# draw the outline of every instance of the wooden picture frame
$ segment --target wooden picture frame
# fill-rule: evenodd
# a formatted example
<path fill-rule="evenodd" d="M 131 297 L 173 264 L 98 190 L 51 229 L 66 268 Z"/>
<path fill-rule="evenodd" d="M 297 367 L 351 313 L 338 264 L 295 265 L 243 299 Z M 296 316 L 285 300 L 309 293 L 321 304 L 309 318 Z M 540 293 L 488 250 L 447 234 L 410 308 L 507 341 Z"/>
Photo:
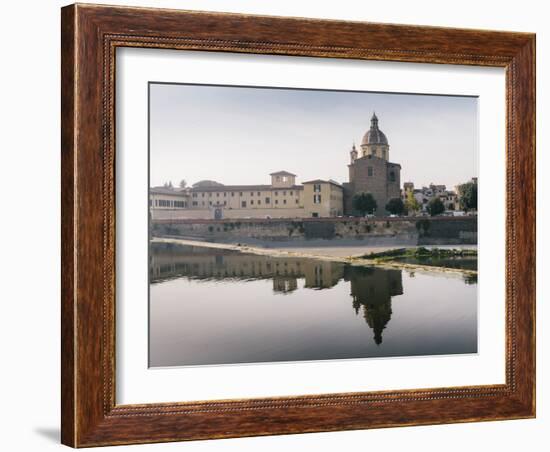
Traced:
<path fill-rule="evenodd" d="M 62 8 L 62 369 L 62 443 L 75 447 L 188 440 L 493 420 L 530 418 L 535 416 L 535 34 L 320 20 L 75 4 Z M 501 385 L 424 389 L 200 402 L 181 402 L 140 405 L 116 405 L 115 400 L 115 139 L 114 109 L 115 51 L 118 47 L 138 47 L 303 56 L 502 67 L 506 69 L 506 383 Z"/>

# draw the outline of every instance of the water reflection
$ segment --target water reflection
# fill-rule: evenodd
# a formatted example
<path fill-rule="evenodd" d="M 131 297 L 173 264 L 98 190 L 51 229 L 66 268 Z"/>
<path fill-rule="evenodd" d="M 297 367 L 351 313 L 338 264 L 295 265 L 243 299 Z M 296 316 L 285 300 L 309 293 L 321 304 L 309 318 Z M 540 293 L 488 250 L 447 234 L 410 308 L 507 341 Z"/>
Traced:
<path fill-rule="evenodd" d="M 152 365 L 208 364 L 292 360 L 476 352 L 477 346 L 475 291 L 464 294 L 452 287 L 458 281 L 443 278 L 429 277 L 433 287 L 441 287 L 440 296 L 452 301 L 456 295 L 468 298 L 462 306 L 453 305 L 448 309 L 424 300 L 418 301 L 420 313 L 400 305 L 403 314 L 387 345 L 383 338 L 393 318 L 392 300 L 404 295 L 403 271 L 348 265 L 336 262 L 291 257 L 285 258 L 246 254 L 219 249 L 164 244 L 152 244 L 150 255 L 151 307 L 151 340 L 150 359 Z M 292 299 L 291 303 L 273 305 L 262 287 L 271 281 L 271 297 Z M 211 313 L 215 306 L 232 322 L 216 324 Z M 352 318 L 363 319 L 370 333 L 370 340 L 365 339 Z M 419 278 L 409 273 L 406 277 L 412 290 L 409 296 L 415 299 L 415 292 L 423 288 L 411 282 Z M 470 276 L 461 285 L 475 285 L 478 281 Z M 426 326 L 432 329 L 424 340 Z M 179 318 L 183 324 L 174 324 L 175 318 Z M 195 290 L 198 300 L 190 299 Z M 203 348 L 208 344 L 208 352 Z"/>
<path fill-rule="evenodd" d="M 287 258 L 277 258 L 212 248 L 183 246 L 167 243 L 152 244 L 152 251 L 150 255 L 150 282 L 154 283 L 184 276 L 199 280 L 233 279 L 237 280 L 272 279 L 274 292 L 284 294 L 291 293 L 298 288 L 297 279 L 305 278 L 305 288 L 318 289 L 332 288 L 344 277 L 344 265 L 340 263 L 291 257 Z"/>
<path fill-rule="evenodd" d="M 382 332 L 386 327 L 391 318 L 392 312 L 391 299 L 395 296 L 403 294 L 402 275 L 400 270 L 382 270 L 377 268 L 365 267 L 357 267 L 347 266 L 345 272 L 344 279 L 351 282 L 351 294 L 353 302 L 353 307 L 357 315 L 361 311 L 366 322 L 374 333 L 374 342 L 379 346 L 382 342 Z"/>

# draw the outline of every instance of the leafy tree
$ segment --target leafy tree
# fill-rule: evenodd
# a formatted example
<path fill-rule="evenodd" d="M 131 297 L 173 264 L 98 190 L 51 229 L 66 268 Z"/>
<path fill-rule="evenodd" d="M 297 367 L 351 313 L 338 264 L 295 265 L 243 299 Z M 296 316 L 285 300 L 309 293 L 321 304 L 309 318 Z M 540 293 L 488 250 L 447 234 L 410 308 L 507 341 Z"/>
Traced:
<path fill-rule="evenodd" d="M 169 182 L 165 182 L 164 185 L 165 188 L 173 188 L 173 185 L 171 181 L 167 181 Z"/>
<path fill-rule="evenodd" d="M 477 183 L 470 182 L 463 184 L 458 187 L 459 197 L 459 202 L 462 209 L 466 211 L 471 210 L 477 210 Z"/>
<path fill-rule="evenodd" d="M 183 188 L 182 189 L 186 188 L 187 184 L 186 180 L 184 179 L 182 179 L 179 184 L 179 188 Z"/>
<path fill-rule="evenodd" d="M 445 208 L 443 203 L 440 199 L 439 197 L 434 197 L 428 202 L 427 209 L 428 213 L 432 216 L 438 215 L 444 212 Z"/>
<path fill-rule="evenodd" d="M 387 211 L 391 214 L 396 215 L 402 215 L 405 209 L 405 206 L 401 198 L 393 198 L 388 201 L 388 202 L 385 207 Z"/>
<path fill-rule="evenodd" d="M 407 199 L 405 204 L 406 210 L 410 213 L 414 213 L 420 210 L 421 206 L 420 204 L 414 196 L 413 192 L 409 191 L 407 194 Z"/>
<path fill-rule="evenodd" d="M 377 203 L 372 194 L 370 193 L 360 193 L 353 196 L 352 202 L 353 208 L 358 211 L 364 216 L 366 214 L 372 214 L 377 208 Z"/>

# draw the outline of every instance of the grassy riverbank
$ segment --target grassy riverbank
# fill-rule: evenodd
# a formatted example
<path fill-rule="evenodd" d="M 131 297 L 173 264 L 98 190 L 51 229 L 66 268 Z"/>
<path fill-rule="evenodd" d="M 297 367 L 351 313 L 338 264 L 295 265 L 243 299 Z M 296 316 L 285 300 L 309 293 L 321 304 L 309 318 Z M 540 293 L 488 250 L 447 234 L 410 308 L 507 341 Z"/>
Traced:
<path fill-rule="evenodd" d="M 393 263 L 416 264 L 446 268 L 463 269 L 473 271 L 477 271 L 477 250 L 473 249 L 457 249 L 416 247 L 414 248 L 402 248 L 370 253 L 363 256 L 364 259 L 374 260 L 377 263 Z"/>

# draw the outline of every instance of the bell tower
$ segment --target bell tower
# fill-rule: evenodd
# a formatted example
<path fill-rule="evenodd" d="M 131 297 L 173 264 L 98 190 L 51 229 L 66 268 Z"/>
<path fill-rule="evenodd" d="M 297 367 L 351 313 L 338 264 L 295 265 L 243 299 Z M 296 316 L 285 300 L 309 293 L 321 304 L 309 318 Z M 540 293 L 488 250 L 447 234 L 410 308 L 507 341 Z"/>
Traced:
<path fill-rule="evenodd" d="M 356 148 L 355 144 L 354 142 L 351 150 L 350 153 L 350 160 L 352 164 L 354 163 L 358 156 L 358 152 Z"/>

